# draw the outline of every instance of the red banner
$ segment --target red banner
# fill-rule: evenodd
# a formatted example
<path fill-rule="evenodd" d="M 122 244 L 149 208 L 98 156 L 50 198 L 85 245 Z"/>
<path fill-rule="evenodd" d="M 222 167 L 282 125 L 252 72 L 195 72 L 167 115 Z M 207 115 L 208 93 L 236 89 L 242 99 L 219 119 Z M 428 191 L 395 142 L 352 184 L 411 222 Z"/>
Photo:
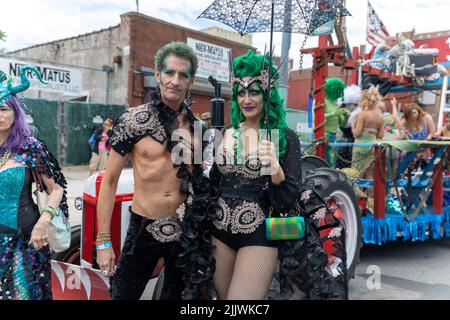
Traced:
<path fill-rule="evenodd" d="M 416 39 L 421 37 L 420 35 L 416 36 L 414 41 L 417 49 L 422 45 L 426 45 L 429 49 L 435 48 L 439 49 L 439 53 L 438 62 L 445 62 L 450 61 L 450 36 L 449 32 L 442 32 L 442 36 L 436 36 L 428 38 L 424 37 L 424 39 Z"/>
<path fill-rule="evenodd" d="M 99 270 L 84 268 L 77 265 L 68 264 L 56 261 L 52 261 L 52 273 L 51 277 L 53 297 L 54 300 L 110 300 L 111 298 L 109 292 L 109 278 L 105 277 Z"/>

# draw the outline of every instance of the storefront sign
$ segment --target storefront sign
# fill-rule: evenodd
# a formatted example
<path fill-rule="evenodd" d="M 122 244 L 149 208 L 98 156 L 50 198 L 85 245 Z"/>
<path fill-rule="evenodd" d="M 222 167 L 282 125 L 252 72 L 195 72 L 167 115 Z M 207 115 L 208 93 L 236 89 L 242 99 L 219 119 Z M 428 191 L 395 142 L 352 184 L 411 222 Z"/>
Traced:
<path fill-rule="evenodd" d="M 199 67 L 196 76 L 198 78 L 203 78 L 207 79 L 209 76 L 213 76 L 216 80 L 224 82 L 229 82 L 230 78 L 229 63 L 229 52 L 231 55 L 231 49 L 223 47 L 213 44 L 205 42 L 190 38 L 187 39 L 187 44 L 193 49 L 197 56 L 199 61 Z"/>
<path fill-rule="evenodd" d="M 45 92 L 55 92 L 67 95 L 77 95 L 81 94 L 83 90 L 82 85 L 82 72 L 80 70 L 59 66 L 47 64 L 38 64 L 24 60 L 11 59 L 3 56 L 0 60 L 0 69 L 14 78 L 15 82 L 19 82 L 19 67 L 26 65 L 31 65 L 36 67 L 41 73 L 43 80 L 48 81 L 47 85 L 40 83 L 36 76 L 32 71 L 28 71 L 28 77 L 30 80 L 31 85 L 30 89 L 39 90 Z"/>

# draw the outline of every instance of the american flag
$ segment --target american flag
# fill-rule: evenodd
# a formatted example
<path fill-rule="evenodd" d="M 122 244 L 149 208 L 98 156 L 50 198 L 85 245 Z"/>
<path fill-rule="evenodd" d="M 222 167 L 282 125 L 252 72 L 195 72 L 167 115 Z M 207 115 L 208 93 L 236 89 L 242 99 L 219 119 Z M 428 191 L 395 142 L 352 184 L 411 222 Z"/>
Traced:
<path fill-rule="evenodd" d="M 376 13 L 369 1 L 368 5 L 367 28 L 367 41 L 370 45 L 376 46 L 381 43 L 384 43 L 385 39 L 389 37 L 389 33 L 387 29 L 381 20 Z"/>

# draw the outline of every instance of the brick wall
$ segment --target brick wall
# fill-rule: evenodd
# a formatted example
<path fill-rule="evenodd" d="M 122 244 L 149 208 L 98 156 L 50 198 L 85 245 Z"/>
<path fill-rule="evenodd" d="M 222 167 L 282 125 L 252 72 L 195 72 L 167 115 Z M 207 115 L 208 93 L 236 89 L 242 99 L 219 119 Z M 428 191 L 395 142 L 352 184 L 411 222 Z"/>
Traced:
<path fill-rule="evenodd" d="M 197 31 L 185 28 L 157 19 L 137 13 L 127 13 L 121 16 L 122 22 L 129 24 L 130 40 L 130 46 L 131 50 L 130 55 L 128 91 L 128 101 L 131 106 L 135 106 L 144 102 L 147 91 L 142 85 L 142 80 L 141 67 L 145 67 L 154 68 L 154 56 L 159 48 L 172 41 L 181 41 L 186 42 L 188 37 L 198 40 L 215 44 L 224 47 L 232 49 L 232 54 L 233 58 L 255 48 L 231 41 Z M 210 110 L 209 104 L 212 94 L 193 94 L 196 102 L 193 106 L 193 111 L 197 113 L 205 112 Z"/>
<path fill-rule="evenodd" d="M 291 72 L 289 76 L 288 103 L 288 107 L 294 109 L 303 110 L 307 110 L 311 85 L 311 70 L 307 69 L 302 72 L 296 71 Z M 328 78 L 335 77 L 340 78 L 349 85 L 351 84 L 351 72 L 335 66 L 330 66 L 329 71 Z"/>

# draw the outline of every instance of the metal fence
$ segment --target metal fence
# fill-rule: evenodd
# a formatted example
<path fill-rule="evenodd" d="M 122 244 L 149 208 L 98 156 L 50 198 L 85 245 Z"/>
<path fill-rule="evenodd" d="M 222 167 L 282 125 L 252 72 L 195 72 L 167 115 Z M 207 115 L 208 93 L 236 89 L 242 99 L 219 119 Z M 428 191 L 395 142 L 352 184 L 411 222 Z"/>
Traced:
<path fill-rule="evenodd" d="M 115 119 L 127 109 L 126 105 L 115 105 L 97 104 L 78 102 L 66 102 L 24 98 L 26 113 L 32 116 L 33 121 L 32 125 L 37 128 L 37 137 L 45 142 L 51 151 L 58 159 L 61 165 L 84 165 L 88 164 L 91 155 L 91 151 L 88 144 L 88 140 L 94 126 L 93 120 L 95 116 L 99 115 L 104 119 L 108 118 Z"/>

